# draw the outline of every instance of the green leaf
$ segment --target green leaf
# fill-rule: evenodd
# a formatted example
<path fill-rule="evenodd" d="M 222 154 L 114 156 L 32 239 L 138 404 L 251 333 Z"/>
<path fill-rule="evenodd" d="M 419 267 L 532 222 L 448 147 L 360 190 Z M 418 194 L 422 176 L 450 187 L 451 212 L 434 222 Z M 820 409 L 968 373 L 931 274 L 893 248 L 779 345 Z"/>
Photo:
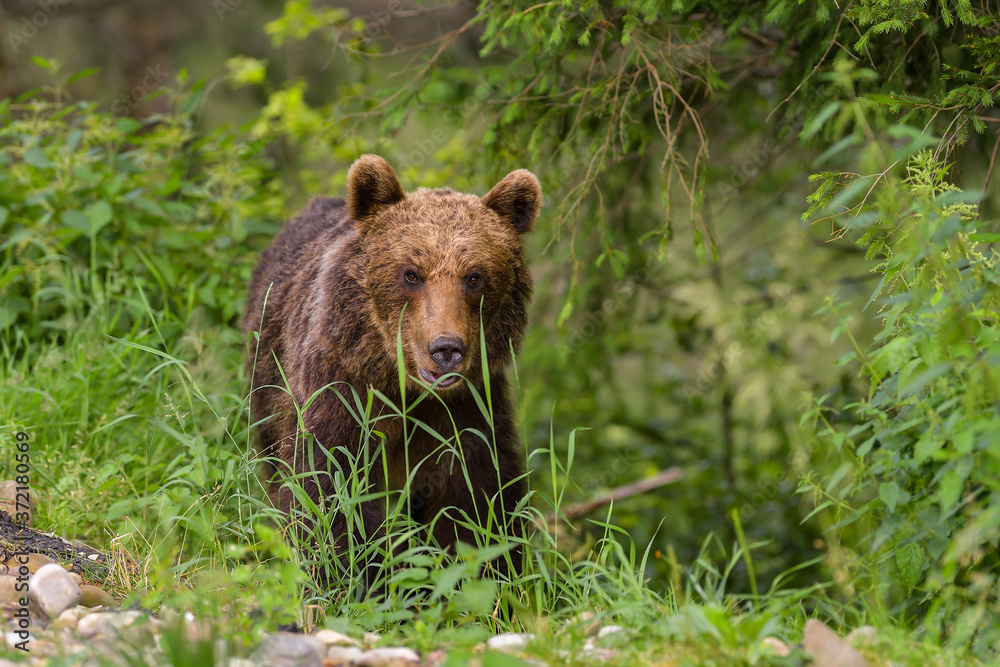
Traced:
<path fill-rule="evenodd" d="M 919 464 L 924 462 L 935 454 L 942 448 L 945 443 L 940 437 L 928 431 L 919 439 L 914 447 L 913 456 L 913 460 Z"/>
<path fill-rule="evenodd" d="M 105 520 L 110 522 L 115 520 L 122 516 L 140 509 L 143 507 L 150 505 L 159 500 L 158 496 L 153 495 L 137 498 L 127 498 L 114 502 L 108 509 L 105 516 Z"/>
<path fill-rule="evenodd" d="M 569 318 L 572 313 L 574 308 L 574 304 L 571 300 L 567 300 L 564 304 L 557 320 L 557 324 L 561 325 Z"/>
<path fill-rule="evenodd" d="M 63 212 L 61 216 L 62 223 L 67 227 L 78 231 L 83 234 L 89 234 L 91 222 L 88 218 L 81 210 L 71 209 Z"/>
<path fill-rule="evenodd" d="M 87 68 L 76 73 L 69 77 L 66 82 L 67 85 L 74 82 L 94 75 L 98 73 L 101 69 L 94 67 L 90 68 Z"/>
<path fill-rule="evenodd" d="M 19 265 L 8 268 L 0 277 L 0 291 L 4 288 L 17 277 L 24 273 L 26 267 L 23 265 Z"/>
<path fill-rule="evenodd" d="M 848 462 L 843 462 L 838 468 L 830 477 L 826 485 L 826 489 L 828 493 L 832 493 L 833 491 L 850 471 L 854 467 L 852 463 Z"/>
<path fill-rule="evenodd" d="M 84 213 L 88 219 L 90 224 L 88 233 L 91 238 L 95 236 L 97 232 L 112 220 L 112 210 L 110 204 L 106 201 L 102 200 L 90 205 L 85 209 Z"/>
<path fill-rule="evenodd" d="M 33 146 L 26 150 L 23 157 L 25 163 L 31 166 L 42 169 L 52 168 L 53 164 L 43 150 L 37 146 Z"/>
<path fill-rule="evenodd" d="M 858 355 L 853 350 L 846 353 L 837 359 L 834 363 L 835 367 L 836 366 L 844 365 L 856 359 Z"/>
<path fill-rule="evenodd" d="M 808 139 L 818 132 L 824 126 L 825 122 L 835 114 L 840 108 L 841 103 L 838 101 L 832 101 L 825 106 L 823 110 L 809 121 L 804 127 L 801 133 L 802 139 Z"/>
<path fill-rule="evenodd" d="M 905 381 L 901 380 L 900 390 L 899 394 L 900 398 L 905 398 L 918 393 L 934 380 L 947 372 L 951 369 L 951 362 L 941 362 L 909 378 Z"/>
<path fill-rule="evenodd" d="M 939 483 L 937 491 L 937 499 L 942 513 L 948 513 L 957 505 L 961 497 L 965 487 L 965 482 L 968 477 L 969 467 L 962 466 L 948 471 Z"/>
<path fill-rule="evenodd" d="M 879 485 L 879 495 L 889 512 L 895 512 L 896 508 L 901 496 L 902 491 L 896 482 L 884 482 Z"/>
<path fill-rule="evenodd" d="M 911 542 L 896 549 L 895 554 L 895 560 L 904 584 L 910 592 L 913 590 L 919 581 L 926 559 L 922 549 L 917 543 Z"/>
<path fill-rule="evenodd" d="M 133 202 L 135 208 L 158 218 L 166 218 L 167 214 L 166 213 L 157 201 L 141 197 L 138 197 Z"/>

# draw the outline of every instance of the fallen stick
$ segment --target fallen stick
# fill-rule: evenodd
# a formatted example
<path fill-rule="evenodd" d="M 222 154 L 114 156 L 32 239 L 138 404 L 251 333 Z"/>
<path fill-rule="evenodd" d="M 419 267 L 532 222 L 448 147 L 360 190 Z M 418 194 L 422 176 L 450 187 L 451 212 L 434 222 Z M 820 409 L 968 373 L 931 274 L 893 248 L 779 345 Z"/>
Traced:
<path fill-rule="evenodd" d="M 646 492 L 678 481 L 683 478 L 683 470 L 679 467 L 674 466 L 658 473 L 654 476 L 634 483 L 616 488 L 596 498 L 583 502 L 571 505 L 560 512 L 559 516 L 568 522 L 586 515 L 601 507 L 632 496 L 642 494 Z M 550 512 L 545 515 L 546 523 L 553 524 L 556 520 L 556 512 Z"/>

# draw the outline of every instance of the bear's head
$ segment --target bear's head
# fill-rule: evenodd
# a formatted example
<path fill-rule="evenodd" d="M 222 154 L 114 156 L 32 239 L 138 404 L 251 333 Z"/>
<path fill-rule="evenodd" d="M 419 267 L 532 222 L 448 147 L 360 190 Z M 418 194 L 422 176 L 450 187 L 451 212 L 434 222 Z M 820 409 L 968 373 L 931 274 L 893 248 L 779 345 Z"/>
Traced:
<path fill-rule="evenodd" d="M 404 193 L 390 165 L 379 156 L 364 155 L 353 164 L 347 177 L 349 212 L 357 222 L 364 265 L 362 281 L 372 301 L 388 353 L 395 359 L 397 331 L 401 336 L 408 383 L 413 388 L 440 380 L 436 389 L 445 393 L 461 385 L 458 375 L 474 381 L 481 376 L 480 334 L 485 336 L 490 369 L 499 370 L 509 360 L 511 345 L 517 346 L 525 326 L 532 282 L 523 260 L 521 235 L 529 232 L 541 204 L 541 189 L 537 178 L 527 170 L 512 171 L 483 197 L 458 193 L 443 189 Z"/>

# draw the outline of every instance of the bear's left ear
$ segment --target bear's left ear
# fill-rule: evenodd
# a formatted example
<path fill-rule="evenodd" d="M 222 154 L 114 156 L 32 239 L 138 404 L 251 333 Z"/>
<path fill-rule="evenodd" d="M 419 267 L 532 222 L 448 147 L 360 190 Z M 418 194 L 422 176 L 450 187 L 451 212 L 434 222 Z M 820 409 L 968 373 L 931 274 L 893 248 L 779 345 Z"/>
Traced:
<path fill-rule="evenodd" d="M 391 166 L 381 157 L 368 154 L 360 157 L 352 165 L 348 173 L 347 182 L 349 212 L 355 220 L 364 221 L 382 209 L 405 199 L 405 195 Z"/>
<path fill-rule="evenodd" d="M 539 181 L 530 171 L 519 169 L 509 174 L 482 198 L 484 205 L 496 212 L 502 218 L 509 222 L 520 235 L 529 232 L 540 208 L 542 197 Z"/>

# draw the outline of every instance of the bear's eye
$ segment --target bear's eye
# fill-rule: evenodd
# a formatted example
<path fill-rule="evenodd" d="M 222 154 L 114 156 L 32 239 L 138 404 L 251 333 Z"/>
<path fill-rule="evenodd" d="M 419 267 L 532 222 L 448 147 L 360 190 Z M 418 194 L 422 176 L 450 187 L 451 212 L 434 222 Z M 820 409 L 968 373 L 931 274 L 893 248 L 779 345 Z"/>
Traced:
<path fill-rule="evenodd" d="M 473 288 L 477 287 L 481 284 L 482 280 L 482 276 L 477 273 L 472 273 L 467 279 L 467 285 Z"/>
<path fill-rule="evenodd" d="M 409 284 L 415 284 L 420 280 L 416 272 L 412 270 L 407 270 L 404 274 L 404 280 Z"/>

